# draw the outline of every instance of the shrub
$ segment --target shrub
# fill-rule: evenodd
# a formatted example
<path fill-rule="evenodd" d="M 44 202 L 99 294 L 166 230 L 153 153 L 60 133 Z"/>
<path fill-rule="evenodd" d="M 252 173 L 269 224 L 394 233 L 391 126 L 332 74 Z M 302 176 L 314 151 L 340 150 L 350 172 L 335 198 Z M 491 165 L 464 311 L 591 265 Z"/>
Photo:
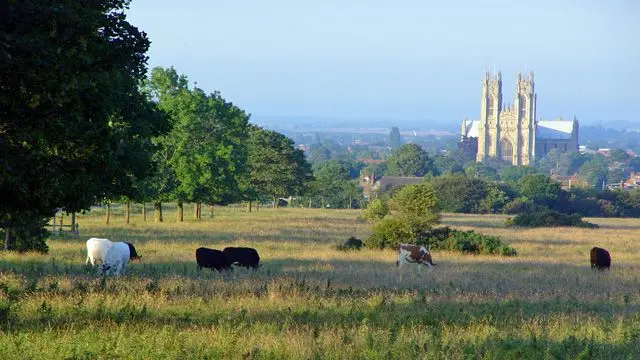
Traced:
<path fill-rule="evenodd" d="M 506 224 L 510 226 L 513 225 L 527 227 L 545 227 L 570 226 L 588 228 L 598 228 L 598 225 L 583 221 L 580 215 L 574 214 L 567 215 L 553 210 L 548 210 L 542 211 L 524 214 L 518 214 L 513 218 L 507 220 Z"/>
<path fill-rule="evenodd" d="M 476 233 L 472 230 L 466 231 L 460 231 L 446 227 L 435 229 L 425 235 L 417 242 L 422 245 L 428 245 L 430 249 L 437 250 L 444 250 L 460 252 L 466 254 L 475 254 L 494 255 L 513 256 L 517 255 L 516 250 L 504 243 L 497 237 Z"/>
<path fill-rule="evenodd" d="M 520 197 L 505 204 L 503 209 L 503 213 L 508 214 L 517 214 L 526 212 L 530 212 L 539 211 L 540 207 L 531 201 L 526 198 Z"/>
<path fill-rule="evenodd" d="M 343 244 L 340 244 L 336 246 L 337 250 L 343 251 L 354 250 L 361 250 L 363 243 L 361 240 L 356 238 L 352 236 L 347 239 Z"/>
<path fill-rule="evenodd" d="M 416 244 L 428 246 L 430 250 L 443 250 L 459 252 L 466 254 L 475 254 L 494 255 L 513 256 L 517 255 L 517 251 L 510 246 L 501 242 L 498 237 L 479 234 L 472 230 L 468 231 L 461 231 L 445 227 L 440 227 L 424 233 L 416 240 Z M 408 231 L 399 223 L 391 219 L 386 219 L 375 225 L 380 228 L 367 240 L 366 246 L 372 248 L 395 248 L 406 241 L 409 237 L 397 237 L 394 235 L 404 232 L 409 235 Z"/>
<path fill-rule="evenodd" d="M 396 193 L 391 200 L 392 210 L 396 210 L 395 217 L 404 223 L 405 227 L 409 229 L 413 239 L 419 234 L 430 229 L 439 222 L 440 218 L 438 210 L 438 200 L 432 186 L 426 183 L 412 185 L 406 186 Z"/>
<path fill-rule="evenodd" d="M 367 221 L 373 223 L 384 218 L 389 212 L 389 208 L 386 201 L 379 199 L 375 199 L 368 204 L 367 208 L 362 211 L 362 217 Z"/>
<path fill-rule="evenodd" d="M 387 218 L 381 220 L 374 224 L 373 232 L 371 236 L 365 240 L 365 245 L 369 248 L 383 249 L 386 248 L 397 248 L 401 243 L 406 243 L 408 239 L 413 239 L 411 232 L 407 225 L 402 221 L 396 218 Z"/>

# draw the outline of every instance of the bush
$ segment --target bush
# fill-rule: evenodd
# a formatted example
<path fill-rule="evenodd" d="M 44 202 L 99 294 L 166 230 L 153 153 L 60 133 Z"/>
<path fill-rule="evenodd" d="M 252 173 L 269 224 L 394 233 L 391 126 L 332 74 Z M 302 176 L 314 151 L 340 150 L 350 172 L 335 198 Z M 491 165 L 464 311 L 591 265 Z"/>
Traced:
<path fill-rule="evenodd" d="M 428 246 L 430 250 L 443 250 L 459 252 L 466 254 L 475 254 L 494 255 L 513 256 L 517 255 L 517 251 L 510 246 L 501 242 L 498 237 L 479 234 L 472 230 L 468 231 L 461 231 L 445 227 L 441 227 L 432 230 L 421 235 L 416 242 L 418 244 Z M 408 230 L 401 228 L 402 223 L 397 223 L 391 219 L 387 219 L 375 225 L 381 227 L 366 241 L 366 246 L 372 248 L 396 248 L 402 243 L 406 242 L 407 238 L 393 236 Z"/>
<path fill-rule="evenodd" d="M 530 212 L 539 211 L 540 207 L 531 201 L 523 197 L 519 197 L 505 204 L 503 208 L 503 213 L 508 214 L 517 214 L 526 212 Z"/>
<path fill-rule="evenodd" d="M 391 248 L 396 249 L 401 243 L 406 243 L 408 239 L 413 239 L 411 232 L 407 225 L 401 220 L 394 218 L 387 218 L 381 220 L 374 224 L 373 232 L 371 236 L 365 240 L 365 246 L 369 248 L 374 248 L 378 249 Z"/>
<path fill-rule="evenodd" d="M 343 244 L 340 244 L 336 246 L 337 250 L 343 251 L 354 250 L 361 250 L 363 243 L 361 240 L 356 238 L 352 236 L 352 237 L 348 238 Z"/>
<path fill-rule="evenodd" d="M 524 214 L 517 214 L 514 218 L 506 220 L 506 224 L 510 226 L 515 225 L 515 226 L 532 227 L 545 227 L 568 226 L 588 228 L 598 228 L 598 225 L 583 221 L 580 215 L 576 214 L 567 215 L 553 210 L 547 210 L 545 211 L 541 211 Z"/>
<path fill-rule="evenodd" d="M 498 237 L 476 233 L 472 230 L 466 231 L 460 231 L 446 227 L 435 229 L 425 235 L 417 242 L 422 245 L 428 245 L 431 250 L 444 250 L 460 252 L 464 254 L 473 254 L 494 255 L 513 256 L 517 255 L 517 251 L 510 246 L 501 242 Z"/>
<path fill-rule="evenodd" d="M 373 223 L 384 218 L 389 212 L 389 208 L 386 201 L 379 199 L 375 199 L 368 204 L 367 208 L 362 211 L 362 217 L 367 221 Z"/>
<path fill-rule="evenodd" d="M 25 212 L 18 217 L 13 219 L 11 223 L 10 234 L 10 242 L 9 250 L 22 252 L 29 251 L 36 251 L 42 253 L 48 253 L 48 248 L 46 241 L 50 234 L 44 227 L 48 222 L 50 218 L 33 213 Z M 5 236 L 5 230 L 0 230 L 0 248 L 4 248 Z"/>

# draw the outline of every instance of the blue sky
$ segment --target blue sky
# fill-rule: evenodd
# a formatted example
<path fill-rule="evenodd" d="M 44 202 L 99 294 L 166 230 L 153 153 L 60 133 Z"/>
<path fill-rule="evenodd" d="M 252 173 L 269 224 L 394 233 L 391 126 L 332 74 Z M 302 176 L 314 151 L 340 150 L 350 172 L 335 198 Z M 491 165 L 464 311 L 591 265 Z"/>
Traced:
<path fill-rule="evenodd" d="M 485 68 L 502 70 L 504 102 L 512 102 L 517 71 L 535 71 L 538 114 L 546 119 L 577 117 L 584 123 L 604 123 L 614 120 L 640 121 L 640 0 L 491 1 L 347 0 L 302 1 L 282 0 L 260 1 L 234 0 L 133 0 L 127 19 L 147 33 L 151 41 L 149 66 L 172 66 L 208 92 L 219 90 L 224 97 L 256 116 L 299 116 L 365 119 L 430 120 L 459 122 L 463 117 L 477 118 L 480 110 L 480 87 Z"/>

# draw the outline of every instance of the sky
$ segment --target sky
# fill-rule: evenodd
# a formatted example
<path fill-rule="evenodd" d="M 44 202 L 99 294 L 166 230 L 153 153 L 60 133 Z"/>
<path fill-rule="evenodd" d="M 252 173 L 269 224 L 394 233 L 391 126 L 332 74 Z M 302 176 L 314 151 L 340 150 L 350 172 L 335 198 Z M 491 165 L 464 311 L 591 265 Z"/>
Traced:
<path fill-rule="evenodd" d="M 513 102 L 517 72 L 534 72 L 538 115 L 545 119 L 577 117 L 583 124 L 625 120 L 640 124 L 640 1 L 634 0 L 439 1 L 421 0 L 334 0 L 312 1 L 275 0 L 268 1 L 228 0 L 132 0 L 126 19 L 147 34 L 151 41 L 149 67 L 173 67 L 206 92 L 220 91 L 223 97 L 257 117 L 326 117 L 366 122 L 372 119 L 390 119 L 399 121 L 434 121 L 459 123 L 464 118 L 477 119 L 479 115 L 481 83 L 485 70 L 502 72 L 504 102 Z"/>

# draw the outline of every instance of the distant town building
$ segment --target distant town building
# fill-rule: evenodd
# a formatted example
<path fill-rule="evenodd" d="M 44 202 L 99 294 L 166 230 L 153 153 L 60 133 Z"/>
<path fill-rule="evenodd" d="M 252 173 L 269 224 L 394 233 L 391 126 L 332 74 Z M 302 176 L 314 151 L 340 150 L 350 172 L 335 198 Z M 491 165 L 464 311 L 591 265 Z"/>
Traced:
<path fill-rule="evenodd" d="M 502 81 L 500 71 L 495 76 L 486 71 L 482 86 L 480 120 L 469 121 L 464 119 L 461 126 L 461 136 L 478 139 L 478 149 L 476 155 L 476 161 L 481 162 L 491 157 L 496 157 L 515 165 L 531 165 L 536 158 L 542 157 L 554 148 L 562 152 L 573 151 L 578 151 L 578 138 L 579 124 L 577 118 L 567 121 L 560 118 L 556 120 L 536 120 L 536 102 L 537 96 L 534 90 L 534 82 L 533 71 L 527 76 L 517 75 L 515 100 L 513 104 L 502 104 Z"/>

